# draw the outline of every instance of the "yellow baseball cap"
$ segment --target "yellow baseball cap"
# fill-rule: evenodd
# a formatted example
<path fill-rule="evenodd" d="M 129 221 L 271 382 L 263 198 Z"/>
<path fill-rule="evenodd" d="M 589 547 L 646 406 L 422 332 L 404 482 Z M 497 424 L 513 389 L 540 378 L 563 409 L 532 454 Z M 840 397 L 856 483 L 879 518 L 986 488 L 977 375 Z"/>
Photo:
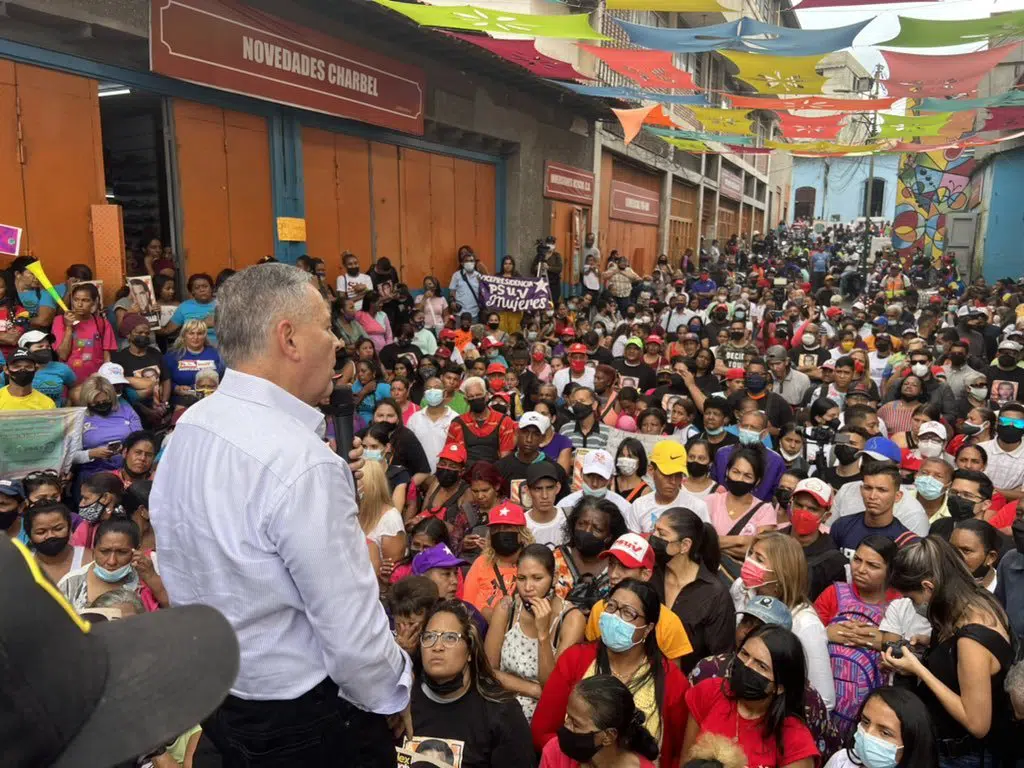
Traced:
<path fill-rule="evenodd" d="M 662 474 L 670 475 L 680 473 L 687 474 L 687 454 L 684 446 L 672 440 L 663 440 L 655 445 L 648 460 L 656 466 Z"/>

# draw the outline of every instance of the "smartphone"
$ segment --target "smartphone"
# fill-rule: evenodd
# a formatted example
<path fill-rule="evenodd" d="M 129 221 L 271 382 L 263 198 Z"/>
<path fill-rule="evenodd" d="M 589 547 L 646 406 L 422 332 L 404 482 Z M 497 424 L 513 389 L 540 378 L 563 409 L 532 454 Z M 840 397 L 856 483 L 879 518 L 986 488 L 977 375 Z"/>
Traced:
<path fill-rule="evenodd" d="M 107 449 L 112 451 L 116 453 L 122 450 L 123 445 L 122 441 L 118 440 L 119 441 L 112 441 L 106 445 Z"/>

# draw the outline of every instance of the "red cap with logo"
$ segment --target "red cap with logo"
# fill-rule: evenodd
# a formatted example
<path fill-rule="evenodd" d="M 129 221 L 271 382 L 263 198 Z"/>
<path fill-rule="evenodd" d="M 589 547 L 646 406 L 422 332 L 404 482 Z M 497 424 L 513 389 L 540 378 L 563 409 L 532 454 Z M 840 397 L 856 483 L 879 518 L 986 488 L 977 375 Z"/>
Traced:
<path fill-rule="evenodd" d="M 631 569 L 640 568 L 647 568 L 653 570 L 655 565 L 655 557 L 653 549 L 645 538 L 635 533 L 626 533 L 617 538 L 610 548 L 599 555 L 602 559 L 613 557 L 626 567 Z"/>
<path fill-rule="evenodd" d="M 581 343 L 574 343 L 569 347 L 568 352 L 570 354 L 582 354 L 586 355 L 590 353 L 589 352 L 585 344 Z"/>
<path fill-rule="evenodd" d="M 524 526 L 527 524 L 526 519 L 525 512 L 521 506 L 510 502 L 506 502 L 495 506 L 488 513 L 488 526 L 501 525 Z"/>
<path fill-rule="evenodd" d="M 464 444 L 448 441 L 442 448 L 438 456 L 438 460 L 445 459 L 460 464 L 465 464 L 468 459 L 467 449 Z"/>

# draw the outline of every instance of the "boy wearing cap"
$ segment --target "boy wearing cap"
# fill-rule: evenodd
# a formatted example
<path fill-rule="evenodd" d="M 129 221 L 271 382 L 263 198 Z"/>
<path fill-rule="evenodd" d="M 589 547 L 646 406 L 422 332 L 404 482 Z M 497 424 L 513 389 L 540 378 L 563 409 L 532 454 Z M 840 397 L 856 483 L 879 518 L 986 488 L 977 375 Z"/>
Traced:
<path fill-rule="evenodd" d="M 529 469 L 536 464 L 545 463 L 552 464 L 552 469 L 561 488 L 558 492 L 559 499 L 568 487 L 568 478 L 560 466 L 547 461 L 546 455 L 541 451 L 541 442 L 550 427 L 550 418 L 536 411 L 529 411 L 521 416 L 518 422 L 518 430 L 515 437 L 516 447 L 513 451 L 496 462 L 495 466 L 505 479 L 514 487 L 526 479 Z M 530 507 L 529 499 L 523 507 Z"/>
<path fill-rule="evenodd" d="M 38 365 L 25 349 L 18 349 L 7 359 L 4 370 L 7 386 L 0 388 L 0 411 L 37 410 L 48 410 L 56 407 L 53 400 L 33 388 L 33 381 Z"/>
<path fill-rule="evenodd" d="M 634 533 L 627 533 L 619 537 L 608 550 L 601 553 L 600 558 L 606 560 L 610 594 L 620 582 L 628 578 L 648 582 L 652 577 L 655 565 L 654 552 L 647 539 Z M 692 653 L 693 649 L 681 619 L 669 608 L 663 605 L 655 631 L 659 647 L 665 657 L 674 660 Z M 586 625 L 585 636 L 588 643 L 600 638 L 599 621 L 606 605 L 603 598 L 593 605 Z"/>
<path fill-rule="evenodd" d="M 582 490 L 567 495 L 558 502 L 558 506 L 566 511 L 571 510 L 584 496 L 591 496 L 603 498 L 615 504 L 623 515 L 624 520 L 628 520 L 633 506 L 625 498 L 611 490 L 611 480 L 614 474 L 614 461 L 611 455 L 607 451 L 598 449 L 587 453 L 582 462 Z"/>
<path fill-rule="evenodd" d="M 53 336 L 47 332 L 39 330 L 25 332 L 18 340 L 18 347 L 28 351 L 37 365 L 33 383 L 34 389 L 53 399 L 57 407 L 64 407 L 68 394 L 77 383 L 74 373 L 68 365 L 58 359 L 52 349 Z"/>
<path fill-rule="evenodd" d="M 681 483 L 686 472 L 687 460 L 685 448 L 680 444 L 671 440 L 662 440 L 655 445 L 649 458 L 650 474 L 654 482 L 655 492 L 640 497 L 633 502 L 630 515 L 626 517 L 627 525 L 632 532 L 649 535 L 654 529 L 654 525 L 662 513 L 674 507 L 682 507 L 692 510 L 703 522 L 710 522 L 707 506 L 703 500 L 686 490 Z"/>
<path fill-rule="evenodd" d="M 624 379 L 631 379 L 637 382 L 633 385 L 643 393 L 656 387 L 657 379 L 655 370 L 643 362 L 644 344 L 641 338 L 633 336 L 627 340 L 622 358 L 616 360 L 613 366 Z M 623 386 L 627 386 L 624 381 Z"/>
<path fill-rule="evenodd" d="M 565 529 L 565 512 L 560 508 L 555 506 L 556 499 L 562 488 L 560 477 L 564 477 L 561 467 L 548 461 L 541 461 L 531 465 L 527 470 L 525 483 L 529 491 L 530 506 L 526 514 L 527 527 L 534 538 L 535 542 L 552 547 L 567 543 L 568 539 Z"/>
<path fill-rule="evenodd" d="M 828 517 L 832 502 L 833 489 L 819 478 L 808 478 L 800 481 L 793 491 L 788 512 L 790 527 L 789 533 L 801 546 L 808 564 L 809 582 L 809 596 L 812 601 L 832 583 L 846 578 L 845 568 L 848 562 L 828 533 L 828 528 L 824 524 Z"/>

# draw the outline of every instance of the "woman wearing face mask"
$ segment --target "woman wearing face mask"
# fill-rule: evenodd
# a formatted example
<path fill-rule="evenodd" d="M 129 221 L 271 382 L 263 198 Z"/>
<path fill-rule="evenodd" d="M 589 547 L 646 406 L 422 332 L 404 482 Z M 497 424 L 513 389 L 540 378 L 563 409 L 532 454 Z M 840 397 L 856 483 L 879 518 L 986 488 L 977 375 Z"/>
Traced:
<path fill-rule="evenodd" d="M 583 679 L 577 684 L 567 702 L 565 724 L 557 731 L 557 738 L 549 740 L 542 753 L 540 768 L 574 768 L 578 766 L 637 766 L 641 768 L 653 768 L 659 753 L 659 744 L 644 727 L 645 713 L 636 707 L 633 695 L 628 687 L 613 675 L 599 675 Z"/>
<path fill-rule="evenodd" d="M 902 449 L 913 451 L 919 448 L 920 431 L 922 426 L 929 422 L 938 421 L 941 417 L 941 412 L 938 406 L 930 403 L 921 403 L 914 408 L 909 427 L 906 431 L 894 434 L 891 439 Z"/>
<path fill-rule="evenodd" d="M 499 502 L 487 513 L 488 538 L 482 554 L 474 561 L 465 577 L 464 599 L 474 605 L 489 622 L 500 598 L 509 596 L 514 592 L 518 558 L 524 547 L 534 543 L 528 528 L 525 512 L 521 507 L 511 502 Z"/>
<path fill-rule="evenodd" d="M 57 588 L 77 611 L 82 611 L 103 594 L 118 589 L 124 589 L 134 592 L 139 596 L 147 610 L 156 610 L 159 606 L 153 594 L 132 564 L 140 544 L 138 527 L 131 521 L 121 518 L 107 519 L 98 525 L 93 550 L 94 561 L 69 572 L 57 583 Z"/>
<path fill-rule="evenodd" d="M 72 461 L 77 465 L 78 477 L 83 478 L 99 472 L 107 472 L 120 469 L 123 465 L 122 446 L 125 439 L 134 432 L 142 430 L 141 420 L 134 410 L 118 398 L 113 386 L 103 376 L 93 375 L 80 388 L 79 402 L 86 407 L 81 449 L 73 454 Z"/>
<path fill-rule="evenodd" d="M 335 302 L 335 316 L 333 322 L 334 332 L 349 349 L 354 350 L 361 340 L 370 339 L 363 327 L 356 318 L 355 300 L 349 298 L 339 297 Z"/>
<path fill-rule="evenodd" d="M 963 446 L 974 445 L 992 440 L 995 436 L 994 426 L 996 422 L 996 413 L 986 406 L 972 408 L 968 411 L 964 420 L 959 422 L 956 427 L 956 434 L 947 446 L 947 452 L 955 456 Z"/>
<path fill-rule="evenodd" d="M 660 765 L 678 766 L 681 754 L 683 724 L 687 714 L 683 700 L 688 684 L 679 668 L 665 659 L 658 647 L 655 628 L 661 609 L 659 597 L 651 586 L 635 579 L 624 579 L 610 595 L 599 623 L 601 636 L 597 643 L 573 645 L 560 656 L 544 689 L 532 722 L 533 743 L 536 749 L 543 751 L 550 740 L 558 740 L 558 730 L 565 723 L 568 704 L 573 689 L 581 680 L 598 675 L 613 675 L 624 683 L 631 691 L 635 706 L 645 715 L 644 727 L 660 746 Z"/>
<path fill-rule="evenodd" d="M 607 561 L 599 556 L 620 536 L 628 531 L 621 512 L 611 500 L 584 495 L 566 515 L 565 530 L 569 543 L 557 546 L 554 551 L 555 569 L 555 591 L 561 597 L 567 597 L 576 586 L 591 581 L 598 589 L 607 585 Z"/>
<path fill-rule="evenodd" d="M 81 384 L 97 372 L 102 364 L 110 361 L 110 355 L 118 349 L 112 326 L 99 310 L 100 298 L 96 285 L 91 283 L 78 283 L 70 290 L 68 304 L 72 311 L 54 318 L 52 329 L 58 356 L 74 371 L 77 382 Z"/>
<path fill-rule="evenodd" d="M 74 546 L 70 545 L 71 529 L 71 513 L 66 506 L 58 501 L 43 501 L 27 506 L 23 516 L 24 529 L 28 534 L 30 545 L 41 568 L 50 580 L 55 584 L 71 571 L 76 570 L 93 560 L 92 550 L 84 546 Z"/>
<path fill-rule="evenodd" d="M 43 470 L 30 473 L 23 478 L 22 484 L 26 501 L 30 505 L 39 503 L 43 501 L 54 502 L 61 502 L 63 495 L 63 484 L 58 473 L 52 470 Z"/>
<path fill-rule="evenodd" d="M 765 625 L 751 632 L 738 649 L 725 681 L 715 678 L 704 680 L 690 689 L 686 696 L 689 714 L 684 743 L 684 756 L 688 754 L 700 733 L 718 734 L 735 740 L 744 751 L 749 765 L 765 767 L 813 768 L 819 755 L 814 739 L 804 721 L 804 686 L 805 666 L 800 641 L 793 633 L 778 625 Z"/>
<path fill-rule="evenodd" d="M 996 565 L 998 564 L 1002 547 L 1002 541 L 998 531 L 988 522 L 972 518 L 956 521 L 950 539 L 950 543 L 963 559 L 965 564 L 978 584 L 994 594 L 997 586 L 997 578 Z"/>
<path fill-rule="evenodd" d="M 528 370 L 531 371 L 538 381 L 545 383 L 549 383 L 553 376 L 554 372 L 549 362 L 551 355 L 549 348 L 543 341 L 536 342 L 531 345 L 531 358 Z"/>
<path fill-rule="evenodd" d="M 126 489 L 122 502 L 125 511 L 129 518 L 139 529 L 139 544 L 133 557 L 132 564 L 141 579 L 150 589 L 160 607 L 168 607 L 170 603 L 166 590 L 153 562 L 156 549 L 155 532 L 151 524 L 149 510 L 152 483 L 148 480 L 138 480 Z"/>
<path fill-rule="evenodd" d="M 777 522 L 774 504 L 755 498 L 752 493 L 764 476 L 764 455 L 757 449 L 741 447 L 730 453 L 726 468 L 724 485 L 726 492 L 710 494 L 705 498 L 711 522 L 718 534 L 721 550 L 735 558 L 743 558 L 755 534 L 774 529 Z"/>
<path fill-rule="evenodd" d="M 616 467 L 611 486 L 612 490 L 630 503 L 652 491 L 644 479 L 647 473 L 648 465 L 647 455 L 642 443 L 635 438 L 625 438 L 620 443 L 616 453 L 615 462 Z"/>
<path fill-rule="evenodd" d="M 824 768 L 933 768 L 939 761 L 932 721 L 922 702 L 911 692 L 899 687 L 882 687 L 870 692 L 856 716 L 856 726 L 848 740 L 846 749 L 834 754 Z"/>
<path fill-rule="evenodd" d="M 923 659 L 903 648 L 898 658 L 890 648 L 884 652 L 885 665 L 910 678 L 936 725 L 940 768 L 962 768 L 998 764 L 992 760 L 1007 748 L 1012 731 L 1012 714 L 1002 686 L 1014 656 L 1008 619 L 1002 605 L 970 574 L 963 560 L 946 541 L 933 535 L 904 546 L 894 558 L 892 585 L 912 600 L 917 611 L 926 615 L 932 629 L 932 644 Z"/>
<path fill-rule="evenodd" d="M 888 434 L 895 434 L 908 431 L 912 428 L 913 416 L 916 410 L 926 398 L 923 385 L 921 379 L 913 374 L 907 376 L 899 383 L 898 398 L 886 403 L 878 409 L 878 418 L 885 423 Z"/>
<path fill-rule="evenodd" d="M 782 426 L 779 435 L 779 452 L 783 459 L 787 470 L 795 470 L 807 472 L 810 470 L 810 465 L 805 455 L 805 438 L 803 430 L 796 423 L 790 423 Z"/>
<path fill-rule="evenodd" d="M 507 347 L 509 344 L 509 334 L 504 330 L 502 330 L 502 320 L 501 315 L 497 312 L 487 312 L 485 318 L 485 323 L 488 335 Z M 516 316 L 512 322 L 514 331 L 521 326 L 521 313 L 501 313 Z"/>
<path fill-rule="evenodd" d="M 380 294 L 374 289 L 363 294 L 362 309 L 355 312 L 355 318 L 374 345 L 375 350 L 379 354 L 384 347 L 391 344 L 394 340 L 391 324 L 387 314 L 381 308 Z"/>
<path fill-rule="evenodd" d="M 411 711 L 413 730 L 419 740 L 417 751 L 422 754 L 434 754 L 433 746 L 447 758 L 445 763 L 454 764 L 449 741 L 462 744 L 461 765 L 465 768 L 529 768 L 537 763 L 529 739 L 529 726 L 517 702 L 498 682 L 487 658 L 479 632 L 461 601 L 445 600 L 434 606 L 428 614 L 420 638 L 419 656 L 422 661 L 422 670 L 412 688 Z"/>
<path fill-rule="evenodd" d="M 485 646 L 489 662 L 496 671 L 496 677 L 507 690 L 515 695 L 527 719 L 531 719 L 544 686 L 562 652 L 583 639 L 585 620 L 582 613 L 570 603 L 557 596 L 553 591 L 554 561 L 551 550 L 543 544 L 531 544 L 523 549 L 518 558 L 515 594 L 500 601 L 494 611 L 486 637 Z"/>
<path fill-rule="evenodd" d="M 126 518 L 126 514 L 121 504 L 125 488 L 117 476 L 109 472 L 100 472 L 83 479 L 79 489 L 79 507 L 77 511 L 82 521 L 74 531 L 71 542 L 75 546 L 93 547 L 97 528 L 100 522 L 113 517 Z"/>
<path fill-rule="evenodd" d="M 754 595 L 767 595 L 780 599 L 789 607 L 792 614 L 792 631 L 800 639 L 810 682 L 822 697 L 827 709 L 831 712 L 836 704 L 835 686 L 828 648 L 828 638 L 825 628 L 808 597 L 809 579 L 807 561 L 802 548 L 795 538 L 778 532 L 767 532 L 755 536 L 742 567 L 740 579 L 736 580 L 730 590 L 737 611 L 741 611 Z"/>
<path fill-rule="evenodd" d="M 561 466 L 568 476 L 572 474 L 573 452 L 572 441 L 566 436 L 559 433 L 555 427 L 558 414 L 553 402 L 546 400 L 538 400 L 534 406 L 534 410 L 549 418 L 550 425 L 546 433 L 542 435 L 540 449 L 548 460 Z"/>
<path fill-rule="evenodd" d="M 385 422 L 377 422 L 372 425 L 362 437 L 365 461 L 379 463 L 384 471 L 394 507 L 403 514 L 411 503 L 415 505 L 415 497 L 410 501 L 410 487 L 412 483 L 412 477 L 409 469 L 399 462 L 395 448 L 395 425 Z M 414 509 L 408 517 L 415 514 Z"/>
<path fill-rule="evenodd" d="M 421 307 L 424 314 L 424 326 L 438 335 L 444 327 L 447 317 L 447 303 L 442 294 L 437 280 L 431 276 L 426 276 L 423 281 L 423 292 L 416 300 L 416 306 Z"/>
<path fill-rule="evenodd" d="M 435 473 L 429 477 L 423 487 L 424 499 L 421 512 L 407 522 L 407 528 L 417 524 L 422 520 L 429 518 L 436 519 L 444 523 L 450 532 L 451 538 L 450 543 L 455 551 L 461 550 L 464 538 L 470 529 L 465 515 L 460 516 L 460 505 L 468 497 L 469 485 L 463 478 L 466 468 L 467 456 L 464 445 L 457 443 L 445 443 L 438 455 Z"/>

